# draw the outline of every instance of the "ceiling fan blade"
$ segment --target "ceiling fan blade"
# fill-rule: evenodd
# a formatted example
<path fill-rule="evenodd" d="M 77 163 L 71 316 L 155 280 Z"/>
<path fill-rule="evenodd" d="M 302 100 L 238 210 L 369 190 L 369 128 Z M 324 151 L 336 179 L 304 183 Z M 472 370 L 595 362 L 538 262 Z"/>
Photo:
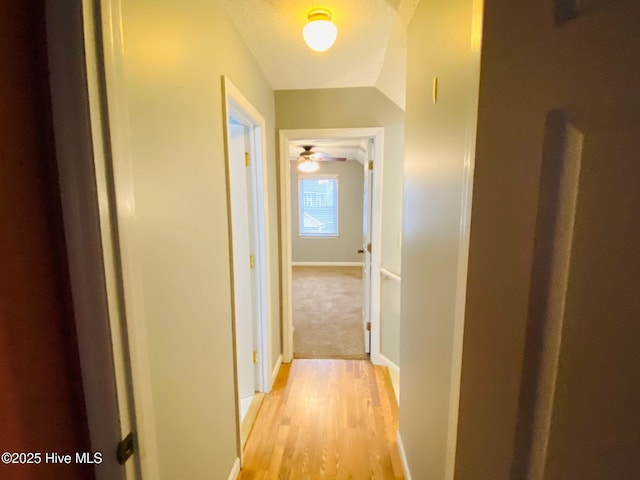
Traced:
<path fill-rule="evenodd" d="M 308 145 L 298 145 L 304 150 L 299 154 L 298 161 L 302 162 L 306 160 L 319 161 L 345 161 L 348 159 L 345 157 L 335 157 L 329 156 L 322 152 L 313 152 L 312 149 L 316 146 L 306 144 Z"/>

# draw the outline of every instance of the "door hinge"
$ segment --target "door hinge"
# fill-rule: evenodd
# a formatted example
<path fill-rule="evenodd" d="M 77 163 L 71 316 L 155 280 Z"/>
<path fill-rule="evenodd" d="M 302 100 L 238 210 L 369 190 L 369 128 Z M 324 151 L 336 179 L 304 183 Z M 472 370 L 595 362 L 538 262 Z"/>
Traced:
<path fill-rule="evenodd" d="M 367 322 L 366 326 L 366 330 L 369 331 L 371 331 L 371 322 Z"/>
<path fill-rule="evenodd" d="M 374 164 L 373 160 L 369 160 L 368 163 L 368 170 L 373 170 L 374 168 Z"/>
<path fill-rule="evenodd" d="M 135 445 L 133 433 L 129 433 L 125 438 L 118 443 L 117 448 L 117 460 L 119 464 L 123 465 L 135 452 Z"/>
<path fill-rule="evenodd" d="M 250 255 L 250 268 L 254 268 L 255 266 L 255 259 L 254 255 Z"/>
<path fill-rule="evenodd" d="M 257 351 L 253 351 L 253 363 L 256 364 L 258 363 L 258 353 Z"/>
<path fill-rule="evenodd" d="M 245 165 L 248 166 L 250 165 L 250 156 L 249 152 L 245 152 Z"/>

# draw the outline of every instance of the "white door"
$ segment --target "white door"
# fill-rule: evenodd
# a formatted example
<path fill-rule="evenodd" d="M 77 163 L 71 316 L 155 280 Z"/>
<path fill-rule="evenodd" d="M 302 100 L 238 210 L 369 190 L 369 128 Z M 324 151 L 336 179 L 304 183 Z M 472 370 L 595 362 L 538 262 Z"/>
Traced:
<path fill-rule="evenodd" d="M 255 392 L 255 379 L 253 359 L 254 343 L 254 318 L 255 314 L 254 295 L 254 275 L 252 271 L 255 264 L 254 255 L 251 244 L 250 195 L 248 176 L 248 170 L 245 159 L 245 154 L 249 151 L 246 139 L 246 126 L 229 123 L 229 167 L 231 198 L 231 211 L 233 258 L 233 271 L 236 347 L 239 393 L 240 399 L 252 396 Z"/>
<path fill-rule="evenodd" d="M 362 247 L 358 252 L 362 254 L 363 268 L 363 296 L 364 300 L 363 311 L 363 329 L 365 352 L 370 354 L 371 332 L 371 247 L 372 230 L 371 226 L 372 222 L 372 206 L 373 164 L 373 144 L 371 140 L 369 142 L 368 161 L 364 162 L 363 210 L 363 242 Z"/>
<path fill-rule="evenodd" d="M 477 352 L 496 383 L 494 391 L 505 391 L 504 385 L 515 383 L 501 366 L 511 364 L 506 355 L 521 338 L 511 327 L 525 322 L 526 346 L 516 357 L 524 362 L 520 385 L 512 478 L 531 480 L 634 480 L 640 478 L 640 190 L 640 3 L 636 0 L 531 2 L 526 7 L 518 2 L 486 3 L 483 57 L 474 202 L 470 272 L 476 275 L 477 264 L 487 263 L 483 288 L 472 285 L 469 304 L 473 309 L 482 295 L 482 316 L 491 319 L 497 290 L 502 289 L 500 311 L 508 313 L 522 289 L 528 290 L 526 315 L 507 315 L 501 330 L 509 332 L 491 342 L 500 348 L 487 349 L 474 345 L 466 351 Z M 513 406 L 504 401 L 469 399 L 468 408 L 461 408 L 461 418 L 468 424 L 471 409 L 479 413 L 475 425 L 485 424 L 490 437 L 496 437 L 506 430 L 492 425 L 496 419 L 504 420 Z M 531 280 L 524 280 L 526 270 L 521 258 L 532 245 Z M 482 342 L 482 335 L 501 335 L 497 330 L 468 337 L 470 342 Z M 474 231 L 485 233 L 487 242 L 473 242 Z M 498 445 L 505 442 L 485 437 L 477 443 Z M 491 417 L 482 412 L 490 408 L 497 412 Z M 457 454 L 464 456 L 466 438 Z"/>

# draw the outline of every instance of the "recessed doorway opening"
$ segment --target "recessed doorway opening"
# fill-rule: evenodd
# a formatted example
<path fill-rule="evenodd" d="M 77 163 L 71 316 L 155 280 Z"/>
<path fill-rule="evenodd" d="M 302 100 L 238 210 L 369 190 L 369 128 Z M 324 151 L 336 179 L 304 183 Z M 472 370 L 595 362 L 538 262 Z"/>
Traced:
<path fill-rule="evenodd" d="M 285 130 L 280 132 L 282 247 L 283 329 L 283 361 L 289 361 L 293 358 L 369 358 L 379 364 L 379 322 L 380 260 L 380 242 L 383 128 L 354 128 L 349 129 Z M 320 158 L 320 166 L 315 173 L 300 172 L 297 167 L 309 146 Z M 357 332 L 358 339 L 346 339 L 345 344 L 356 342 L 357 346 L 340 350 L 341 339 L 348 325 Z M 306 328 L 305 332 L 296 332 L 296 328 Z M 322 156 L 331 158 L 324 162 Z"/>
<path fill-rule="evenodd" d="M 267 199 L 265 158 L 264 119 L 259 113 L 228 79 L 222 77 L 225 120 L 225 142 L 226 148 L 229 216 L 231 220 L 231 268 L 232 274 L 234 339 L 238 436 L 238 453 L 240 457 L 264 395 L 271 387 L 268 368 L 270 356 L 269 346 L 269 278 L 267 220 L 264 206 Z"/>

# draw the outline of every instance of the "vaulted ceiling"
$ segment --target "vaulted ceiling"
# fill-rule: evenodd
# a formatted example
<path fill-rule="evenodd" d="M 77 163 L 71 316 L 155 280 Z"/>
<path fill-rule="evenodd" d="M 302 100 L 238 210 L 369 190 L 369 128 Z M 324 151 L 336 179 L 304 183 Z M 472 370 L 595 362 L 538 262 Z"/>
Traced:
<path fill-rule="evenodd" d="M 418 0 L 324 0 L 320 2 L 304 0 L 218 0 L 260 65 L 272 86 L 275 90 L 372 86 L 377 87 L 400 107 L 404 108 L 406 41 L 406 31 L 414 13 Z M 339 31 L 336 43 L 329 51 L 322 53 L 313 52 L 305 44 L 301 34 L 309 10 L 317 7 L 328 8 Z"/>

